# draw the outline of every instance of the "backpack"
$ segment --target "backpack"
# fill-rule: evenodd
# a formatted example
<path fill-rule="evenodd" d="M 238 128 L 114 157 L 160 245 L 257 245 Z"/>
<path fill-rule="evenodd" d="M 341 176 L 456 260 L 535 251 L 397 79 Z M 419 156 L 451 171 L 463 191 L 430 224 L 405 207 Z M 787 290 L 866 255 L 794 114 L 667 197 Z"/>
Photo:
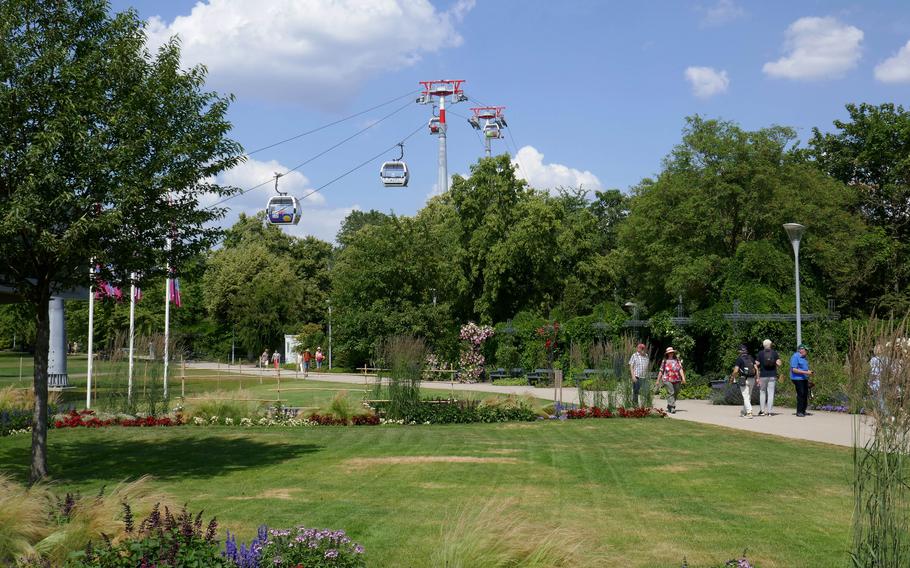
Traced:
<path fill-rule="evenodd" d="M 759 358 L 763 369 L 769 371 L 776 371 L 777 368 L 776 361 L 778 357 L 773 356 L 775 352 L 769 349 L 768 350 L 764 350 L 759 354 Z"/>
<path fill-rule="evenodd" d="M 747 377 L 753 377 L 755 374 L 754 361 L 750 355 L 746 354 L 741 357 L 743 362 L 747 364 L 746 368 L 740 365 L 739 370 L 740 375 Z"/>

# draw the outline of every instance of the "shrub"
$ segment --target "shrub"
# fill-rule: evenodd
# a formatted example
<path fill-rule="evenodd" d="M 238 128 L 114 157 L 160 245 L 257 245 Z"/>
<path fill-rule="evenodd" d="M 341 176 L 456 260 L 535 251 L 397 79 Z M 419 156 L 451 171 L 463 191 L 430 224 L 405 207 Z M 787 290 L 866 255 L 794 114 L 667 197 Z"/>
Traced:
<path fill-rule="evenodd" d="M 677 396 L 677 399 L 683 400 L 692 399 L 704 400 L 712 398 L 712 390 L 710 386 L 704 384 L 695 386 L 691 386 L 687 383 L 680 391 Z"/>
<path fill-rule="evenodd" d="M 492 383 L 495 386 L 528 386 L 528 382 L 526 378 L 522 377 L 514 377 L 512 378 L 506 378 L 493 380 Z"/>
<path fill-rule="evenodd" d="M 214 518 L 203 529 L 202 512 L 193 517 L 185 507 L 174 517 L 166 506 L 162 515 L 157 504 L 136 529 L 129 505 L 124 505 L 123 538 L 118 545 L 105 536 L 100 546 L 94 547 L 90 543 L 83 552 L 77 553 L 65 565 L 69 568 L 76 568 L 179 567 L 196 566 L 209 568 L 232 567 L 232 562 L 222 555 L 215 542 L 217 524 Z"/>
<path fill-rule="evenodd" d="M 335 394 L 330 404 L 328 413 L 337 419 L 341 424 L 350 424 L 354 416 L 358 413 L 358 409 L 351 401 L 346 390 L 341 390 Z"/>
<path fill-rule="evenodd" d="M 237 424 L 243 417 L 255 417 L 263 412 L 260 404 L 249 399 L 247 393 L 229 392 L 213 392 L 202 398 L 188 400 L 185 409 L 187 416 L 193 418 L 197 417 L 209 422 L 213 416 L 223 419 L 230 418 Z"/>

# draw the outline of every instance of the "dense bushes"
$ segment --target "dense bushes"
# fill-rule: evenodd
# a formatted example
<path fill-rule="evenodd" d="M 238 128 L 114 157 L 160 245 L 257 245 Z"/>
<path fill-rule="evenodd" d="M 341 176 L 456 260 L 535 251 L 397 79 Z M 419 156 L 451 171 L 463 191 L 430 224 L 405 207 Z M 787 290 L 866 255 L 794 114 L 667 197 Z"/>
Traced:
<path fill-rule="evenodd" d="M 499 398 L 491 398 L 483 401 L 444 399 L 421 400 L 409 407 L 399 419 L 405 423 L 430 424 L 478 423 L 494 423 L 512 421 L 534 421 L 539 416 L 530 402 L 515 397 Z M 382 417 L 389 403 L 381 402 L 373 402 L 374 407 Z"/>

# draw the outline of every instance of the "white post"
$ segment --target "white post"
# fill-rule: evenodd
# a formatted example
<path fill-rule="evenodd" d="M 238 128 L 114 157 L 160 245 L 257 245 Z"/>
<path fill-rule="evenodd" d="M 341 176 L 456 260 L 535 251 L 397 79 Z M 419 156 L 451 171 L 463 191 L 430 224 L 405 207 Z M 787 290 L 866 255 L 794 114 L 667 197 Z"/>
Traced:
<path fill-rule="evenodd" d="M 801 309 L 800 286 L 799 263 L 799 248 L 800 242 L 798 241 L 793 241 L 793 245 L 795 257 L 795 285 L 796 307 L 796 333 L 797 347 L 802 344 L 801 333 Z"/>
<path fill-rule="evenodd" d="M 331 321 L 332 309 L 331 304 L 329 304 L 328 309 L 329 320 L 328 325 L 328 367 L 330 371 L 332 368 L 332 319 Z"/>
<path fill-rule="evenodd" d="M 93 288 L 94 278 L 94 268 L 90 267 L 89 305 L 88 328 L 87 351 L 88 355 L 87 366 L 87 381 L 86 404 L 86 409 L 91 409 L 91 404 L 92 381 L 93 365 L 93 333 L 94 319 L 93 315 L 94 307 L 94 292 Z"/>
<path fill-rule="evenodd" d="M 134 346 L 135 324 L 135 274 L 131 274 L 130 299 L 129 332 L 129 345 L 128 368 L 128 401 L 132 403 L 132 393 L 134 362 Z"/>
<path fill-rule="evenodd" d="M 168 395 L 168 376 L 169 354 L 169 336 L 170 293 L 171 282 L 170 275 L 170 268 L 168 265 L 168 276 L 165 285 L 165 306 L 164 339 L 163 366 L 163 395 L 166 399 Z"/>

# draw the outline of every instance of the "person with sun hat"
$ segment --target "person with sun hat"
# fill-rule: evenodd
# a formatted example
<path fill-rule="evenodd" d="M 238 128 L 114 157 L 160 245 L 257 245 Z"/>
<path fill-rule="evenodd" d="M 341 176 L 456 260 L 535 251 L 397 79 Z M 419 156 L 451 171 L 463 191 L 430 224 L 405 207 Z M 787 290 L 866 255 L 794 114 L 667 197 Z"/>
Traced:
<path fill-rule="evenodd" d="M 686 382 L 684 369 L 680 360 L 678 359 L 676 350 L 671 346 L 665 350 L 665 357 L 661 363 L 657 378 L 658 391 L 661 385 L 665 386 L 667 390 L 667 411 L 671 414 L 675 414 L 676 410 L 676 398 L 682 385 Z"/>

